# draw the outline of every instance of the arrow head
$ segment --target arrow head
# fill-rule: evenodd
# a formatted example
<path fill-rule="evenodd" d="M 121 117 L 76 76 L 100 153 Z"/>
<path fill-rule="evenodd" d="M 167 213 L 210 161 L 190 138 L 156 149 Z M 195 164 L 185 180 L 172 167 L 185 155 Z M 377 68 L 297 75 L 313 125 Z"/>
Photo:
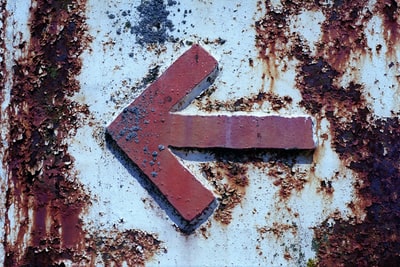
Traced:
<path fill-rule="evenodd" d="M 152 183 L 165 197 L 183 219 L 192 225 L 207 209 L 215 200 L 213 194 L 200 183 L 188 170 L 183 167 L 169 149 L 169 145 L 174 136 L 174 131 L 170 127 L 171 111 L 180 110 L 187 106 L 193 98 L 199 94 L 211 84 L 217 74 L 217 61 L 202 48 L 195 44 L 179 58 L 152 84 L 111 123 L 107 129 L 108 133 L 122 151 L 139 167 Z"/>

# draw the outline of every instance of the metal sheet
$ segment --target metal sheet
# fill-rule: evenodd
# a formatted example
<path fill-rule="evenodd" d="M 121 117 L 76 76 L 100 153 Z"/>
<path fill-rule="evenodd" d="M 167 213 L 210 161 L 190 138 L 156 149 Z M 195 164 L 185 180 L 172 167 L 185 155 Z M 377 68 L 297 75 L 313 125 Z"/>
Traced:
<path fill-rule="evenodd" d="M 7 266 L 33 265 L 46 266 L 287 266 L 396 266 L 400 263 L 399 246 L 399 111 L 399 8 L 396 0 L 374 1 L 200 1 L 43 1 L 6 1 L 1 2 L 1 96 L 1 145 L 0 197 L 0 264 Z M 195 147 L 181 148 L 186 131 L 176 135 L 176 147 L 167 147 L 187 172 L 216 198 L 215 206 L 190 232 L 182 231 L 179 216 L 136 165 L 120 151 L 114 150 L 105 129 L 192 45 L 197 43 L 218 62 L 219 71 L 212 84 L 189 104 L 175 111 L 177 118 L 235 118 L 272 116 L 288 118 L 311 117 L 316 150 L 252 149 Z M 221 121 L 230 132 L 233 124 Z M 244 130 L 235 140 L 248 137 Z M 197 131 L 217 131 L 193 127 Z"/>

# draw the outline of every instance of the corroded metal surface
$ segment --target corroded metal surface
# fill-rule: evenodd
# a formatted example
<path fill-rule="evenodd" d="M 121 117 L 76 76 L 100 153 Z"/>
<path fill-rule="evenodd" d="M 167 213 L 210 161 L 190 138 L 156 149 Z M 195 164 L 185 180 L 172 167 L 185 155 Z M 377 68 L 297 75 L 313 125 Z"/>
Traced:
<path fill-rule="evenodd" d="M 0 253 L 6 266 L 93 266 L 98 265 L 243 266 L 398 266 L 400 261 L 399 218 L 399 136 L 400 18 L 399 4 L 396 0 L 318 1 L 181 1 L 65 1 L 37 0 L 20 2 L 18 7 L 10 1 L 0 1 L 1 18 L 0 49 L 5 50 L 0 61 L 2 148 L 0 219 L 2 224 Z M 171 212 L 157 197 L 157 192 L 145 191 L 141 172 L 119 153 L 111 153 L 104 129 L 138 96 L 168 68 L 177 57 L 196 43 L 202 45 L 220 64 L 219 74 L 213 84 L 179 114 L 185 116 L 226 116 L 236 112 L 284 116 L 312 116 L 319 143 L 314 152 L 304 151 L 209 149 L 171 149 L 177 159 L 218 200 L 215 212 L 190 235 L 184 234 L 169 216 Z M 27 34 L 12 29 L 23 28 L 23 13 L 30 18 L 26 22 Z"/>
<path fill-rule="evenodd" d="M 342 265 L 347 266 L 395 266 L 400 262 L 399 243 L 399 187 L 398 148 L 399 129 L 398 110 L 391 110 L 391 117 L 384 118 L 377 116 L 368 101 L 367 85 L 362 83 L 358 75 L 363 72 L 356 64 L 370 64 L 358 61 L 362 58 L 375 55 L 387 57 L 387 70 L 375 70 L 383 74 L 376 79 L 385 79 L 384 71 L 388 71 L 397 64 L 398 56 L 395 51 L 399 41 L 399 10 L 397 1 L 379 1 L 374 4 L 368 1 L 334 1 L 325 5 L 316 3 L 305 4 L 301 2 L 281 1 L 281 10 L 276 11 L 269 4 L 265 4 L 266 16 L 256 22 L 257 40 L 260 55 L 271 69 L 275 68 L 275 59 L 295 58 L 298 62 L 296 80 L 303 99 L 300 104 L 310 113 L 318 117 L 318 120 L 327 119 L 330 124 L 331 145 L 340 158 L 344 167 L 354 171 L 357 198 L 347 205 L 356 212 L 362 210 L 366 213 L 363 221 L 356 217 L 347 219 L 333 216 L 334 224 L 324 223 L 315 228 L 315 248 L 318 252 L 316 262 L 320 266 Z M 297 34 L 291 34 L 289 29 L 290 19 L 306 11 L 322 12 L 326 19 L 321 25 L 322 34 L 315 45 L 316 49 L 311 51 L 309 43 Z M 380 28 L 371 28 L 376 32 L 382 32 L 384 42 L 371 47 L 365 33 L 369 22 L 377 17 L 382 23 Z M 398 98 L 398 77 L 396 79 L 393 97 Z M 375 86 L 379 86 L 379 80 L 375 80 Z M 320 183 L 324 188 L 328 185 Z M 382 51 L 384 45 L 386 51 Z"/>
<path fill-rule="evenodd" d="M 30 42 L 19 44 L 26 53 L 13 65 L 11 97 L 7 112 L 10 123 L 8 131 L 8 150 L 2 161 L 7 164 L 8 176 L 6 202 L 7 216 L 5 222 L 5 266 L 22 265 L 30 263 L 41 265 L 50 264 L 59 259 L 66 249 L 79 249 L 83 235 L 79 215 L 84 209 L 87 198 L 80 183 L 67 175 L 73 162 L 62 139 L 75 129 L 78 116 L 85 113 L 85 109 L 66 99 L 67 95 L 71 95 L 80 88 L 74 77 L 79 71 L 80 62 L 77 58 L 83 48 L 83 44 L 73 38 L 84 39 L 83 19 L 78 12 L 85 6 L 77 3 L 68 5 L 63 3 L 55 4 L 39 1 L 36 7 L 32 7 L 30 22 Z M 16 235 L 15 240 L 11 241 L 10 235 Z M 14 228 L 10 222 L 15 220 Z M 72 258 L 73 254 L 67 257 Z"/>

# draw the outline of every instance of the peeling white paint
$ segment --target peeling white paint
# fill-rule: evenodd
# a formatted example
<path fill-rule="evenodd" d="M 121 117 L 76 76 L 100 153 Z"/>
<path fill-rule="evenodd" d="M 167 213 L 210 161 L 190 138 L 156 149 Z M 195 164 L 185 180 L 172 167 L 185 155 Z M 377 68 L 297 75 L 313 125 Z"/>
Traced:
<path fill-rule="evenodd" d="M 369 22 L 365 31 L 370 52 L 362 60 L 358 70 L 361 79 L 364 83 L 367 94 L 365 96 L 371 104 L 374 111 L 377 116 L 386 117 L 390 117 L 394 114 L 400 112 L 399 89 L 400 66 L 399 62 L 400 56 L 400 51 L 394 48 L 395 54 L 389 63 L 385 56 L 388 52 L 387 44 L 382 39 L 382 19 L 374 16 Z"/>

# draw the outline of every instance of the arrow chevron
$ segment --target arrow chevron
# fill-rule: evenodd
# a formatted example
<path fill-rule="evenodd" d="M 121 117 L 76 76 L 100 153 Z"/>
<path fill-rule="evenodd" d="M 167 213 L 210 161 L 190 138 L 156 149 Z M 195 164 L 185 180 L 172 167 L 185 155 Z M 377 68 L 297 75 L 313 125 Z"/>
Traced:
<path fill-rule="evenodd" d="M 173 63 L 168 69 L 119 115 L 107 128 L 107 132 L 120 148 L 144 173 L 166 198 L 184 220 L 191 222 L 200 216 L 215 200 L 213 194 L 200 183 L 187 169 L 182 166 L 168 147 L 219 148 L 245 149 L 250 148 L 275 149 L 315 149 L 315 144 L 313 139 L 312 122 L 309 117 L 298 117 L 290 118 L 275 116 L 218 115 L 202 116 L 195 116 L 178 114 L 173 112 L 185 108 L 193 98 L 197 96 L 212 83 L 218 73 L 218 62 L 199 45 L 194 45 Z"/>

